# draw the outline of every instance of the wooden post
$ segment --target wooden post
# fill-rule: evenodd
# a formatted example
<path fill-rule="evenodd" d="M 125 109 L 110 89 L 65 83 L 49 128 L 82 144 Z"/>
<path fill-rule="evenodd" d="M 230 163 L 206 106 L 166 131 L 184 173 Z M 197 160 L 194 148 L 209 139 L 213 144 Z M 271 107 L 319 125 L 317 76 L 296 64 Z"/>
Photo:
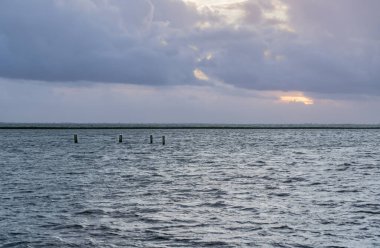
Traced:
<path fill-rule="evenodd" d="M 119 139 L 119 143 L 122 143 L 123 141 L 123 137 L 120 133 L 119 137 L 118 141 Z"/>
<path fill-rule="evenodd" d="M 74 143 L 78 143 L 78 135 L 76 134 L 74 134 Z"/>
<path fill-rule="evenodd" d="M 150 135 L 150 144 L 153 144 L 153 135 Z"/>
<path fill-rule="evenodd" d="M 165 136 L 162 136 L 162 145 L 165 145 Z"/>

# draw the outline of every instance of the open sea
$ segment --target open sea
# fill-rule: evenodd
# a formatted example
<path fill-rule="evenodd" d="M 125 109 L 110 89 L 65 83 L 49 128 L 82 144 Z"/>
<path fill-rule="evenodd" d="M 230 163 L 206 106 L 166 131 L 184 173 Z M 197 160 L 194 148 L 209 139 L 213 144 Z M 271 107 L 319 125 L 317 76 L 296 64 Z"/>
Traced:
<path fill-rule="evenodd" d="M 0 129 L 0 247 L 244 247 L 380 247 L 380 129 L 363 129 L 152 129 L 130 130 L 101 129 L 55 130 L 50 129 L 22 130 Z M 73 134 L 78 134 L 79 143 L 74 145 Z M 117 139 L 119 134 L 123 134 L 123 143 L 119 144 Z M 166 136 L 166 144 L 162 145 L 161 136 Z M 150 144 L 149 136 L 154 136 L 154 143 Z"/>

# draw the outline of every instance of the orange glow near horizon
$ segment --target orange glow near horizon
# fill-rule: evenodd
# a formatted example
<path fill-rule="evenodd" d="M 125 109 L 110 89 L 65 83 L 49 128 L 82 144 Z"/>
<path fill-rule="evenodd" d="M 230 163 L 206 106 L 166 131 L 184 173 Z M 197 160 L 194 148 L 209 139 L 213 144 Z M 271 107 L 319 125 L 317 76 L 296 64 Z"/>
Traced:
<path fill-rule="evenodd" d="M 302 103 L 306 105 L 312 105 L 314 104 L 314 100 L 308 97 L 306 97 L 302 95 L 289 95 L 285 96 L 280 96 L 280 101 L 286 103 Z"/>

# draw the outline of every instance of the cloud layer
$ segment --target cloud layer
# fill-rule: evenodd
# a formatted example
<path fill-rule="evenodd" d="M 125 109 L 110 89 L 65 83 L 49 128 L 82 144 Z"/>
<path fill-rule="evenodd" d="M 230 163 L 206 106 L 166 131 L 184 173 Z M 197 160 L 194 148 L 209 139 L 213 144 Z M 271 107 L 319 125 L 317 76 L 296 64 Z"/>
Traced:
<path fill-rule="evenodd" d="M 380 2 L 376 0 L 340 0 L 330 1 L 308 0 L 252 0 L 208 7 L 178 0 L 45 0 L 1 0 L 0 5 L 0 78 L 36 80 L 50 82 L 111 82 L 141 85 L 185 85 L 203 84 L 207 81 L 229 84 L 239 88 L 259 90 L 288 90 L 330 94 L 343 93 L 380 95 L 380 20 L 376 12 L 380 7 Z M 204 80 L 198 80 L 195 72 L 202 73 Z"/>

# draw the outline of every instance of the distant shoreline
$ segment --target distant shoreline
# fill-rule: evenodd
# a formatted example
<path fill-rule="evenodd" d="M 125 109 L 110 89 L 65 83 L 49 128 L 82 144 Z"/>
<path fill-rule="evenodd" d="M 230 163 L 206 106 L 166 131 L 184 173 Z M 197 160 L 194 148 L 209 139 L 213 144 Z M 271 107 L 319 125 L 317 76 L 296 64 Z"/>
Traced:
<path fill-rule="evenodd" d="M 316 124 L 310 124 L 298 125 L 294 124 L 288 125 L 266 125 L 230 124 L 226 125 L 220 124 L 119 124 L 49 124 L 10 124 L 4 123 L 0 125 L 0 129 L 19 130 L 39 130 L 37 129 L 46 130 L 71 130 L 75 129 L 90 130 L 113 129 L 118 130 L 126 130 L 171 129 L 182 129 L 180 130 L 189 129 L 280 129 L 335 129 L 380 129 L 380 125 L 365 125 L 343 124 L 320 125 Z"/>

